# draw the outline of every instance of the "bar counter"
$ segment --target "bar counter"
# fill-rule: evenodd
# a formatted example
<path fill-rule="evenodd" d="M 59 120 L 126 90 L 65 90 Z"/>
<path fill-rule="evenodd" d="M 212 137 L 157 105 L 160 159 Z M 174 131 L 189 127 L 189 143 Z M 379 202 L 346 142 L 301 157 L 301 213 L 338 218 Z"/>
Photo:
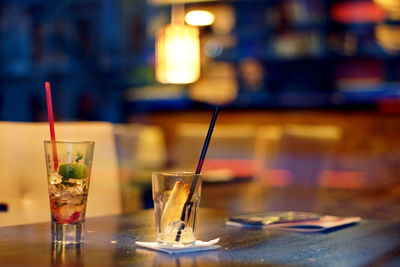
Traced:
<path fill-rule="evenodd" d="M 89 218 L 86 223 L 86 242 L 79 246 L 52 246 L 50 239 L 50 224 L 46 223 L 7 227 L 0 228 L 0 266 L 7 266 L 399 266 L 400 260 L 400 243 L 399 222 L 394 222 L 370 220 L 362 220 L 359 224 L 324 233 L 297 233 L 274 230 L 247 229 L 223 225 L 227 216 L 226 212 L 210 209 L 202 209 L 199 218 L 198 238 L 202 240 L 208 240 L 220 237 L 221 248 L 213 251 L 171 255 L 140 248 L 135 245 L 136 240 L 149 241 L 154 240 L 153 210 L 141 211 L 132 215 Z"/>

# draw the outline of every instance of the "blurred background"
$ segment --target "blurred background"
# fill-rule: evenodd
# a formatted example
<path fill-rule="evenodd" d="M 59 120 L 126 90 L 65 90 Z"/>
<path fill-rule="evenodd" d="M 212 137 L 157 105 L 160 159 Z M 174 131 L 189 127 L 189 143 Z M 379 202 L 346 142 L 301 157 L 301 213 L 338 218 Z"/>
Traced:
<path fill-rule="evenodd" d="M 56 121 L 107 121 L 114 124 L 125 212 L 151 207 L 150 173 L 155 170 L 176 168 L 194 170 L 214 105 L 222 108 L 205 165 L 204 206 L 230 209 L 234 212 L 294 209 L 327 212 L 333 204 L 340 215 L 353 215 L 356 209 L 359 214 L 379 218 L 400 218 L 392 211 L 399 208 L 400 186 L 398 179 L 400 159 L 400 2 L 396 0 L 113 0 L 31 0 L 21 1 L 1 0 L 0 8 L 0 121 L 38 122 L 47 120 L 44 81 L 51 81 L 55 116 Z M 319 188 L 316 194 L 299 194 L 299 187 Z M 290 188 L 282 194 L 270 193 L 271 188 Z M 300 197 L 290 202 L 283 201 L 297 192 Z"/>
<path fill-rule="evenodd" d="M 102 120 L 114 122 L 128 122 L 134 113 L 158 110 L 200 110 L 218 104 L 234 109 L 308 109 L 312 108 L 335 109 L 363 109 L 399 112 L 400 48 L 399 2 L 394 0 L 329 0 L 263 0 L 188 1 L 178 0 L 79 0 L 48 1 L 44 0 L 12 1 L 0 1 L 0 34 L 1 70 L 0 119 L 16 121 L 42 121 L 46 119 L 42 81 L 51 80 L 54 88 L 55 113 L 59 120 Z M 200 23 L 210 15 L 212 20 L 204 26 L 198 26 L 198 37 L 200 42 L 201 74 L 190 83 L 181 85 L 162 84 L 155 78 L 156 52 L 155 46 L 159 31 L 173 20 L 171 9 L 175 3 L 181 3 L 185 14 L 195 10 L 209 11 L 206 17 L 196 16 L 192 24 Z"/>

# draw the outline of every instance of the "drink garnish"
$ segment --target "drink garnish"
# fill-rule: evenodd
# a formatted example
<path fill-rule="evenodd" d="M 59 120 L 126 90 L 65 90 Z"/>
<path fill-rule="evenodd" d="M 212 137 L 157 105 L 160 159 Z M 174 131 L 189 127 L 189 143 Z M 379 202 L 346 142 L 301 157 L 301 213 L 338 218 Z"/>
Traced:
<path fill-rule="evenodd" d="M 61 165 L 60 166 L 58 173 L 60 175 L 63 177 L 62 180 L 67 180 L 71 178 L 76 179 L 81 179 L 87 177 L 87 169 L 85 165 L 84 164 L 70 163 L 66 163 Z"/>
<path fill-rule="evenodd" d="M 73 163 L 69 163 L 61 164 L 59 168 L 58 173 L 62 178 L 62 184 L 69 186 L 71 186 L 71 184 L 68 179 L 82 179 L 87 177 L 87 170 L 86 165 L 78 162 L 83 159 L 83 155 L 81 152 L 77 152 L 77 156 L 74 162 Z M 72 185 L 74 185 L 73 182 Z"/>
<path fill-rule="evenodd" d="M 161 227 L 163 231 L 168 226 L 176 221 L 180 221 L 181 213 L 182 209 L 183 209 L 188 197 L 189 189 L 188 185 L 181 181 L 175 182 L 175 184 L 166 204 L 162 214 L 161 223 Z"/>
<path fill-rule="evenodd" d="M 52 216 L 52 220 L 57 223 L 64 224 L 72 224 L 80 222 L 82 219 L 82 213 L 84 216 L 88 189 L 87 185 L 88 171 L 87 167 L 84 163 L 84 155 L 78 151 L 72 161 L 60 165 L 57 174 L 53 174 L 55 182 L 51 184 L 54 191 L 50 195 L 50 205 Z"/>
<path fill-rule="evenodd" d="M 68 180 L 70 178 L 74 178 L 74 168 L 73 163 L 67 163 L 65 164 L 61 164 L 59 168 L 58 174 L 62 176 L 62 180 Z"/>

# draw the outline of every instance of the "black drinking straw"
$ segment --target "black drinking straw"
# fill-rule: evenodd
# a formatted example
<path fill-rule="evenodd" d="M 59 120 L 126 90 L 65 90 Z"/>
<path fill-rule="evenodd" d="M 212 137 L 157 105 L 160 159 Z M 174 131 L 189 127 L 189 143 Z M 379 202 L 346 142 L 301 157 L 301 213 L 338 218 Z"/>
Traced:
<path fill-rule="evenodd" d="M 216 107 L 213 114 L 205 141 L 203 147 L 198 163 L 195 174 L 200 174 L 204 161 L 212 134 L 216 121 L 218 115 L 219 109 L 219 107 Z M 194 187 L 192 183 L 192 188 L 194 188 Z"/>
<path fill-rule="evenodd" d="M 183 208 L 181 217 L 181 221 L 184 221 L 186 216 L 186 209 L 188 206 L 188 215 L 190 215 L 192 205 L 190 201 L 194 193 L 197 183 L 198 178 L 202 168 L 207 151 L 211 138 L 213 130 L 215 125 L 219 110 L 219 107 L 216 107 L 213 114 L 209 127 L 208 131 L 202 150 L 198 163 L 195 173 L 195 175 L 186 201 Z M 177 235 L 175 241 L 179 241 L 180 240 L 181 232 L 184 228 L 184 224 L 182 224 L 177 233 Z"/>

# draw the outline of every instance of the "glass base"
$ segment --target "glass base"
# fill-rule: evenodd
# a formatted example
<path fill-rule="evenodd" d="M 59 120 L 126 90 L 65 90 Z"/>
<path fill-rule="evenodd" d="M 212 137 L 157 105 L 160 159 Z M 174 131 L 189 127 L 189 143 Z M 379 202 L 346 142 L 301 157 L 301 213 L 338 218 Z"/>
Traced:
<path fill-rule="evenodd" d="M 162 246 L 167 246 L 172 247 L 181 248 L 193 245 L 195 244 L 195 241 L 191 242 L 166 242 L 161 240 L 157 240 L 157 243 Z"/>
<path fill-rule="evenodd" d="M 159 233 L 157 237 L 158 244 L 167 246 L 178 247 L 182 247 L 189 246 L 194 244 L 196 240 L 195 234 L 191 231 L 190 230 L 188 231 L 184 231 L 182 232 L 178 241 L 176 239 L 177 235 L 177 231 L 174 231 L 169 233 L 165 232 L 163 233 Z"/>
<path fill-rule="evenodd" d="M 84 239 L 84 222 L 77 223 L 73 224 L 58 224 L 52 221 L 51 226 L 51 234 L 52 242 L 59 244 L 78 244 L 83 243 Z"/>

